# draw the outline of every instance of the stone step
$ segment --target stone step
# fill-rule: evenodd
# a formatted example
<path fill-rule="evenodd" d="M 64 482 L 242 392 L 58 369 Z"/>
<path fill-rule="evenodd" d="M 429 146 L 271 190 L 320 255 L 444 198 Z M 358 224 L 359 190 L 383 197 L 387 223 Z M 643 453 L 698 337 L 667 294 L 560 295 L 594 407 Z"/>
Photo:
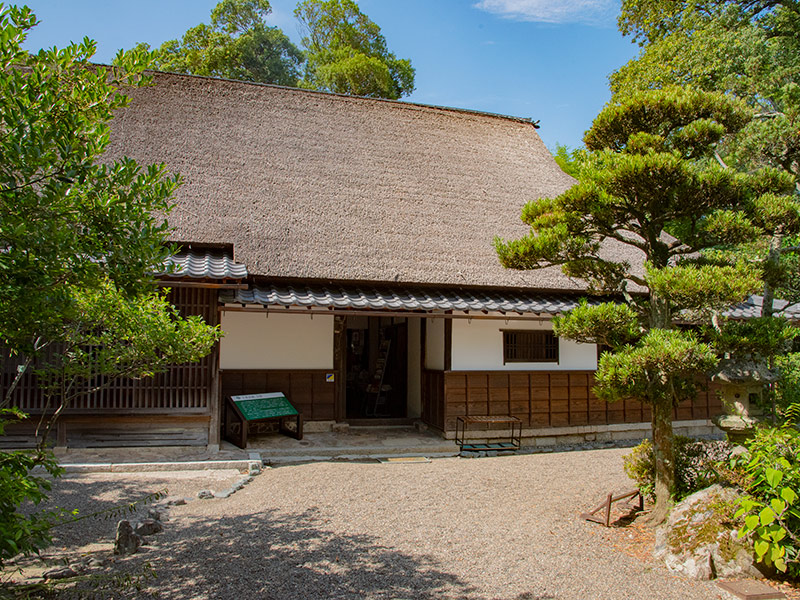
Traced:
<path fill-rule="evenodd" d="M 304 457 L 320 457 L 325 460 L 345 456 L 385 458 L 403 456 L 456 456 L 459 452 L 459 447 L 450 441 L 438 444 L 390 447 L 377 445 L 373 446 L 360 445 L 356 446 L 326 446 L 299 448 L 258 448 L 257 450 L 264 460 L 279 460 L 286 459 L 297 460 Z"/>

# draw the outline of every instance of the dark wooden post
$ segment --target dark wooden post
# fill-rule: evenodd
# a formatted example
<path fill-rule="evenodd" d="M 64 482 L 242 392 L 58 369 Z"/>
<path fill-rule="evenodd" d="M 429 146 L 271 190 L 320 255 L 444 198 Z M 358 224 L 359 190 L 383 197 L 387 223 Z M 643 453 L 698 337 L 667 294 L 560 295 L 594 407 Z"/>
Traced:
<path fill-rule="evenodd" d="M 220 427 L 222 403 L 220 402 L 219 351 L 219 341 L 216 345 L 211 357 L 211 380 L 208 399 L 208 407 L 210 415 L 208 438 L 208 448 L 209 452 L 218 452 L 220 445 Z"/>
<path fill-rule="evenodd" d="M 333 363 L 335 378 L 334 387 L 334 415 L 337 422 L 342 421 L 346 419 L 346 347 L 347 342 L 346 329 L 346 317 L 342 316 L 334 316 Z"/>
<path fill-rule="evenodd" d="M 220 342 L 217 341 L 209 358 L 209 368 L 211 372 L 210 385 L 208 392 L 209 427 L 208 436 L 208 452 L 219 452 L 221 440 L 221 415 L 224 408 L 223 404 L 220 400 L 221 387 L 220 368 Z M 198 291 L 197 301 L 200 305 L 204 304 L 206 308 L 206 322 L 210 325 L 219 325 L 221 321 L 221 313 L 219 307 L 219 299 L 217 290 L 204 290 L 204 294 Z"/>
<path fill-rule="evenodd" d="M 444 371 L 452 371 L 452 334 L 453 322 L 452 318 L 445 318 L 444 331 Z M 453 311 L 447 311 L 449 315 Z"/>

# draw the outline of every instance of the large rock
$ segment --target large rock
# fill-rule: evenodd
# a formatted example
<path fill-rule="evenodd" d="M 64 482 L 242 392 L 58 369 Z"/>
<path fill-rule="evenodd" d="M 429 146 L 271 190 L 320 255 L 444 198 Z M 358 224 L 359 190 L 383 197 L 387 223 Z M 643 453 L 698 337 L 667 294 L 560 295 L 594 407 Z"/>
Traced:
<path fill-rule="evenodd" d="M 135 553 L 141 545 L 142 541 L 141 537 L 134 532 L 133 528 L 128 520 L 122 520 L 118 522 L 114 546 L 114 554 L 119 555 L 125 555 Z"/>
<path fill-rule="evenodd" d="M 670 570 L 691 578 L 707 580 L 718 577 L 731 578 L 747 576 L 762 577 L 763 573 L 755 566 L 752 551 L 745 541 L 737 539 L 737 531 L 731 521 L 740 494 L 734 489 L 715 485 L 689 496 L 673 508 L 666 523 L 657 530 L 654 556 L 663 559 Z"/>

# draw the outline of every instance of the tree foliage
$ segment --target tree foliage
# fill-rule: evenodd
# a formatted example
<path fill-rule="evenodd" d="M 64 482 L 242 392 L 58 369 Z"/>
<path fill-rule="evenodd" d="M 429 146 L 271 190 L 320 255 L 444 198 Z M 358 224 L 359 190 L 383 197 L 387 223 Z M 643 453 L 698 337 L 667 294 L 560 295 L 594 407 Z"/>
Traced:
<path fill-rule="evenodd" d="M 268 0 L 221 0 L 211 12 L 210 26 L 202 23 L 188 30 L 180 40 L 170 40 L 162 44 L 155 53 L 155 66 L 167 71 L 289 86 L 296 86 L 304 59 L 302 53 L 279 28 L 267 26 L 266 21 L 272 10 Z"/>
<path fill-rule="evenodd" d="M 800 330 L 784 318 L 761 317 L 752 319 L 726 322 L 723 327 L 708 329 L 707 334 L 719 352 L 742 356 L 753 355 L 767 359 L 771 359 L 778 355 L 785 354 L 792 346 L 793 341 L 800 335 Z"/>
<path fill-rule="evenodd" d="M 395 99 L 411 94 L 414 89 L 414 70 L 408 59 L 398 59 L 388 48 L 379 26 L 369 19 L 353 0 L 304 0 L 297 5 L 295 13 L 300 22 L 305 34 L 302 41 L 307 53 L 307 64 L 302 86 L 314 89 L 361 96 Z"/>
<path fill-rule="evenodd" d="M 61 332 L 51 352 L 43 353 L 34 366 L 37 382 L 49 406 L 54 412 L 39 435 L 43 439 L 61 413 L 79 398 L 98 392 L 120 378 L 143 378 L 165 371 L 169 366 L 196 361 L 208 354 L 219 337 L 219 329 L 208 327 L 200 316 L 181 317 L 177 309 L 168 302 L 167 291 L 151 291 L 130 297 L 108 280 L 92 288 L 73 288 L 70 309 L 65 316 Z"/>
<path fill-rule="evenodd" d="M 0 342 L 11 355 L 24 356 L 31 362 L 43 348 L 75 338 L 76 325 L 85 313 L 87 294 L 100 289 L 146 314 L 157 307 L 148 304 L 152 291 L 153 273 L 161 270 L 171 249 L 164 243 L 170 229 L 164 216 L 171 207 L 169 198 L 179 183 L 179 177 L 167 175 L 164 165 L 151 165 L 144 169 L 128 158 L 112 162 L 100 160 L 109 142 L 109 124 L 114 112 L 129 103 L 119 86 L 146 84 L 141 73 L 148 64 L 145 52 L 120 53 L 113 68 L 95 67 L 89 62 L 96 45 L 88 39 L 61 50 L 53 49 L 30 55 L 21 48 L 28 30 L 36 24 L 35 17 L 27 8 L 10 7 L 0 12 L 0 23 L 4 36 L 0 51 L 0 112 L 3 134 L 0 138 L 0 201 L 3 215 L 0 225 Z"/>
<path fill-rule="evenodd" d="M 655 521 L 665 516 L 674 481 L 671 420 L 674 405 L 697 394 L 697 380 L 718 361 L 713 348 L 689 332 L 674 328 L 674 321 L 687 318 L 687 309 L 697 318 L 710 316 L 745 298 L 760 286 L 760 272 L 750 264 L 720 265 L 696 260 L 697 253 L 725 241 L 729 243 L 751 241 L 759 235 L 758 219 L 768 212 L 781 210 L 792 181 L 784 172 L 766 168 L 750 175 L 723 168 L 712 159 L 720 140 L 746 126 L 752 114 L 745 104 L 722 95 L 673 87 L 634 93 L 604 107 L 585 136 L 587 162 L 577 172 L 581 181 L 558 197 L 527 202 L 521 217 L 532 229 L 523 239 L 495 242 L 500 261 L 507 268 L 529 269 L 560 265 L 566 274 L 585 280 L 594 292 L 622 294 L 628 299 L 628 309 L 585 305 L 556 321 L 557 333 L 580 341 L 607 344 L 615 351 L 603 353 L 596 373 L 597 395 L 612 400 L 635 398 L 651 403 L 657 472 Z M 645 267 L 626 259 L 631 249 L 646 262 Z"/>
<path fill-rule="evenodd" d="M 0 7 L 0 247 L 0 343 L 3 347 L 2 358 L 19 364 L 17 378 L 4 390 L 0 405 L 0 434 L 6 424 L 25 416 L 9 406 L 15 385 L 27 368 L 33 369 L 41 388 L 54 403 L 44 411 L 49 426 L 72 399 L 121 377 L 143 377 L 165 369 L 169 363 L 197 360 L 211 350 L 220 333 L 197 318 L 182 319 L 154 288 L 152 273 L 162 271 L 170 249 L 165 243 L 169 230 L 165 216 L 180 178 L 168 175 L 163 165 L 140 166 L 130 159 L 111 161 L 103 156 L 109 142 L 109 122 L 115 112 L 129 102 L 119 88 L 148 83 L 141 73 L 148 65 L 148 54 L 140 50 L 118 54 L 114 67 L 98 67 L 89 63 L 96 46 L 91 40 L 30 54 L 21 49 L 27 33 L 37 21 L 28 7 Z M 55 476 L 59 472 L 46 447 L 46 430 L 34 452 L 0 453 L 0 506 L 0 562 L 19 552 L 36 552 L 46 543 L 50 516 L 19 509 L 23 502 L 39 503 L 48 490 L 47 480 L 31 473 L 38 466 Z M 2 363 L 0 372 L 11 371 Z"/>
<path fill-rule="evenodd" d="M 748 171 L 768 165 L 788 173 L 800 191 L 800 2 L 790 0 L 623 0 L 619 24 L 621 31 L 637 40 L 643 48 L 640 55 L 611 75 L 611 90 L 618 99 L 642 89 L 653 89 L 677 84 L 736 95 L 747 103 L 756 117 L 735 135 L 729 136 L 719 150 L 718 159 L 733 168 Z M 800 298 L 800 288 L 797 281 L 797 200 L 786 199 L 795 216 L 775 215 L 756 224 L 762 229 L 763 241 L 735 251 L 734 256 L 762 263 L 765 281 L 764 314 L 771 315 L 773 294 L 788 298 Z"/>
<path fill-rule="evenodd" d="M 614 95 L 625 95 L 641 89 L 650 89 L 673 85 L 690 85 L 704 90 L 731 93 L 745 100 L 758 116 L 725 145 L 726 160 L 734 166 L 749 168 L 766 164 L 784 169 L 800 180 L 800 133 L 798 126 L 800 111 L 800 4 L 795 0 L 691 0 L 623 0 L 619 29 L 639 40 L 643 48 L 641 54 L 610 76 Z"/>
<path fill-rule="evenodd" d="M 572 177 L 580 179 L 581 170 L 585 167 L 590 166 L 587 156 L 587 152 L 585 148 L 572 149 L 565 145 L 556 144 L 556 150 L 553 156 L 560 169 Z"/>
<path fill-rule="evenodd" d="M 96 47 L 89 39 L 61 50 L 43 50 L 31 56 L 20 48 L 26 33 L 36 22 L 29 9 L 5 9 L 0 14 L 0 26 L 6 37 L 0 49 L 0 113 L 2 132 L 0 139 L 0 202 L 2 206 L 0 234 L 0 342 L 14 352 L 32 353 L 39 339 L 50 337 L 59 329 L 71 303 L 71 289 L 93 287 L 108 278 L 128 294 L 140 293 L 151 280 L 151 273 L 164 262 L 169 249 L 160 243 L 168 231 L 166 221 L 153 215 L 169 210 L 169 197 L 180 181 L 175 176 L 168 177 L 163 166 L 153 165 L 144 170 L 127 158 L 110 164 L 97 162 L 108 143 L 108 124 L 114 111 L 128 103 L 118 86 L 140 84 L 145 57 L 140 53 L 120 54 L 116 67 L 94 69 L 88 62 Z"/>

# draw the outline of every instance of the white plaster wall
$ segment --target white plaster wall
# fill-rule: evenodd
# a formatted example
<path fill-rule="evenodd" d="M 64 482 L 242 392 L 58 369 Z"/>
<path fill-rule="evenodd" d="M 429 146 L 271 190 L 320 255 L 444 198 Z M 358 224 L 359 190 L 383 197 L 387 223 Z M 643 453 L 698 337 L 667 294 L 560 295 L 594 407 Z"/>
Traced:
<path fill-rule="evenodd" d="M 452 370 L 465 370 L 531 371 L 540 370 L 595 370 L 597 366 L 597 352 L 595 344 L 580 344 L 564 339 L 559 339 L 559 362 L 511 363 L 503 365 L 503 329 L 538 330 L 552 330 L 552 323 L 544 321 L 532 321 L 478 320 L 454 319 L 452 336 Z"/>
<path fill-rule="evenodd" d="M 323 315 L 312 316 L 291 314 L 269 314 L 268 318 L 264 313 L 222 312 L 221 325 L 225 334 L 220 343 L 220 364 L 222 369 L 333 369 L 333 316 Z"/>
<path fill-rule="evenodd" d="M 420 417 L 422 408 L 421 393 L 421 318 L 408 318 L 408 360 L 407 371 L 408 375 L 407 396 L 407 416 L 410 418 Z"/>
<path fill-rule="evenodd" d="M 445 345 L 444 334 L 444 318 L 431 318 L 426 320 L 426 344 L 425 365 L 427 369 L 434 370 L 444 370 L 445 361 L 444 356 Z"/>

